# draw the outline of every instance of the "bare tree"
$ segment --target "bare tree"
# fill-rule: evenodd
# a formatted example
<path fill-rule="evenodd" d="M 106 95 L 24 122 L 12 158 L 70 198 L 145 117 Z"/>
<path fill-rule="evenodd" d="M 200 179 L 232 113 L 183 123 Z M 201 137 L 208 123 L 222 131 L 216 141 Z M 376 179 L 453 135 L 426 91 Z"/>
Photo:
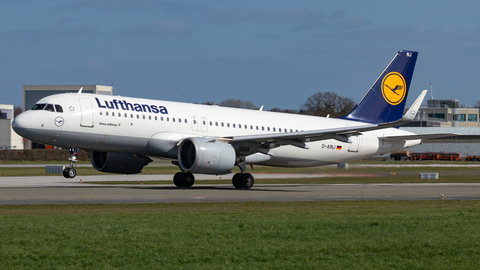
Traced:
<path fill-rule="evenodd" d="M 273 108 L 269 111 L 276 112 L 281 112 L 286 113 L 296 114 L 300 113 L 296 110 L 288 109 Z"/>
<path fill-rule="evenodd" d="M 222 100 L 219 104 L 220 106 L 238 108 L 253 109 L 257 109 L 257 107 L 250 101 L 243 101 L 239 99 L 224 99 L 226 100 Z"/>
<path fill-rule="evenodd" d="M 480 108 L 480 100 L 477 100 L 476 103 L 477 104 L 473 106 L 475 106 L 475 108 Z"/>
<path fill-rule="evenodd" d="M 308 97 L 305 103 L 300 106 L 300 113 L 311 115 L 320 116 L 325 116 L 329 115 L 334 118 L 340 117 L 345 115 L 353 109 L 355 105 L 354 101 L 350 98 L 343 97 L 339 96 L 335 93 L 329 92 L 319 92 Z"/>
<path fill-rule="evenodd" d="M 23 111 L 22 107 L 18 106 L 15 106 L 14 109 L 14 117 L 16 117 L 18 115 L 23 112 Z"/>

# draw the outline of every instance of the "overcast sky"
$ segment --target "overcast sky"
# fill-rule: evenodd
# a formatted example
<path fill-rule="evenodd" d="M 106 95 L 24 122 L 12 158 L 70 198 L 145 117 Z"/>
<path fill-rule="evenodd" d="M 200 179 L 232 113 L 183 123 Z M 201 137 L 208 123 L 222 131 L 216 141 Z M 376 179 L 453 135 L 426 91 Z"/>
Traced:
<path fill-rule="evenodd" d="M 480 99 L 480 90 L 475 82 L 479 79 L 480 17 L 480 1 L 405 0 L 401 1 L 321 1 L 317 0 L 235 1 L 226 0 L 210 1 L 98 0 L 75 1 L 59 0 L 0 0 L 0 104 L 22 105 L 22 85 L 53 84 L 67 85 L 86 84 L 113 85 L 113 92 L 117 95 L 190 102 L 220 101 L 229 98 L 249 100 L 259 107 L 289 109 L 298 109 L 308 96 L 317 92 L 330 91 L 358 101 L 399 49 L 418 50 L 419 55 L 407 103 L 411 104 L 422 89 L 430 89 L 430 83 L 434 83 L 434 98 L 458 98 L 461 104 L 473 104 Z"/>

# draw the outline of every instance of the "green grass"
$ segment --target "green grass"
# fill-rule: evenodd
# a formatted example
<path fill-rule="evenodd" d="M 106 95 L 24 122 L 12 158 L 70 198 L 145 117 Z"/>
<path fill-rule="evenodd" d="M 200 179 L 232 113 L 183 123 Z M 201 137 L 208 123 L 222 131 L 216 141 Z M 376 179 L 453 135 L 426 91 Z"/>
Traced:
<path fill-rule="evenodd" d="M 283 203 L 279 202 L 225 203 L 148 204 L 136 205 L 63 205 L 31 206 L 0 206 L 0 269 L 246 269 L 478 269 L 480 265 L 480 234 L 477 229 L 480 222 L 480 201 L 362 201 L 358 202 L 305 202 Z"/>

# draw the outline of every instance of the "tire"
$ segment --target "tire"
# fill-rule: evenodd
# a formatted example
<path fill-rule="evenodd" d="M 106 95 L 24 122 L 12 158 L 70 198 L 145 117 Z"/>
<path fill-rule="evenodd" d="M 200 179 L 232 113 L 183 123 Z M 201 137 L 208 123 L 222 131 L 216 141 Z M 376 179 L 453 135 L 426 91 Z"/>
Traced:
<path fill-rule="evenodd" d="M 183 184 L 181 180 L 183 172 L 179 172 L 174 175 L 173 183 L 174 181 L 175 186 L 179 187 L 183 187 Z"/>
<path fill-rule="evenodd" d="M 67 170 L 67 174 L 68 178 L 74 178 L 76 175 L 76 170 L 73 168 L 68 168 Z"/>
<path fill-rule="evenodd" d="M 242 188 L 241 179 L 242 174 L 241 173 L 237 173 L 233 176 L 232 181 L 232 183 L 235 188 L 240 189 Z"/>
<path fill-rule="evenodd" d="M 254 179 L 253 175 L 249 173 L 244 173 L 246 174 L 241 175 L 241 186 L 245 189 L 250 189 L 254 184 Z"/>
<path fill-rule="evenodd" d="M 70 178 L 69 177 L 67 172 L 69 168 L 65 168 L 62 173 L 64 174 L 62 175 L 66 178 Z"/>
<path fill-rule="evenodd" d="M 193 186 L 193 185 L 195 181 L 193 174 L 189 172 L 187 172 L 183 174 L 181 178 L 184 187 L 189 187 Z"/>

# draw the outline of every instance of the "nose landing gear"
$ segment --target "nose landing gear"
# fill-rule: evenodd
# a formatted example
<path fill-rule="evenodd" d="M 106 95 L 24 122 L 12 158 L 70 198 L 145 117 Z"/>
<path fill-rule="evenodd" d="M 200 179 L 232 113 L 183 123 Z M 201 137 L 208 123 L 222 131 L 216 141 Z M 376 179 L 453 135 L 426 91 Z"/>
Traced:
<path fill-rule="evenodd" d="M 77 155 L 79 154 L 80 150 L 81 149 L 75 148 L 71 148 L 70 147 L 69 152 L 70 157 L 68 158 L 70 161 L 70 167 L 64 169 L 63 172 L 63 176 L 66 178 L 74 178 L 76 175 L 76 171 L 74 167 L 74 165 L 77 161 Z"/>

